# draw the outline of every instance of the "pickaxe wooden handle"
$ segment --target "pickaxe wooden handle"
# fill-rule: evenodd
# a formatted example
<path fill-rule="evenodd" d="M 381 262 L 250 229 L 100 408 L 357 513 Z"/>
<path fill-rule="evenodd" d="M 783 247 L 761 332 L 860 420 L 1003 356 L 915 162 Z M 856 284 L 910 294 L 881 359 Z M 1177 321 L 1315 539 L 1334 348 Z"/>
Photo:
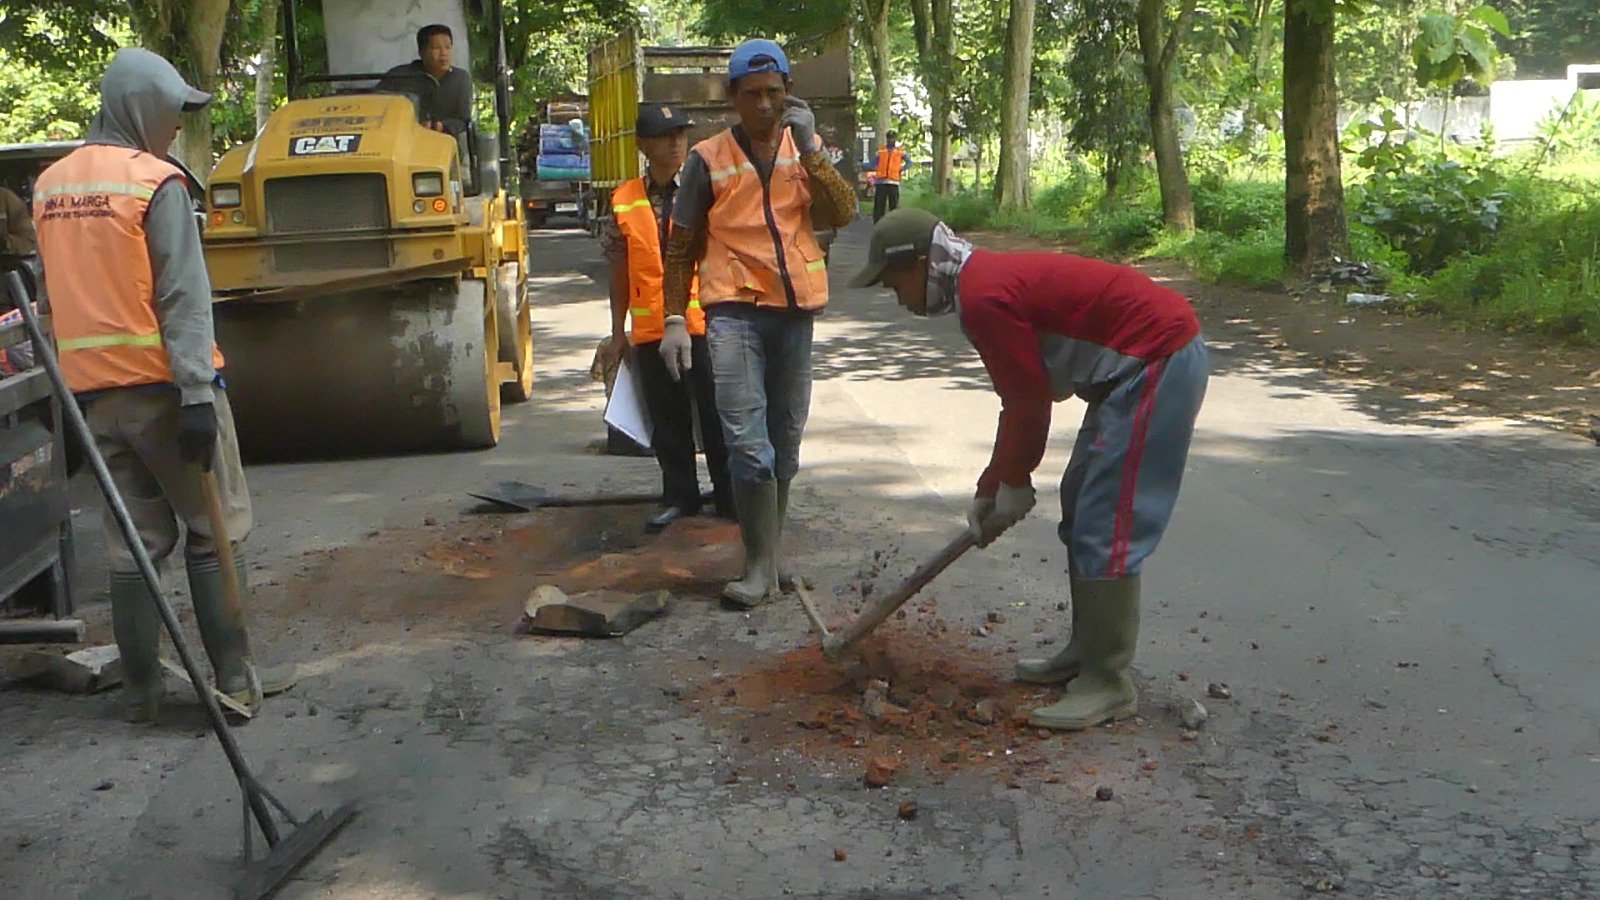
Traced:
<path fill-rule="evenodd" d="M 970 531 L 964 531 L 919 568 L 893 591 L 876 599 L 854 620 L 838 632 L 830 632 L 821 626 L 820 618 L 807 601 L 808 613 L 823 632 L 822 645 L 825 655 L 831 659 L 838 659 L 863 638 L 869 634 L 964 553 L 977 544 Z"/>
<path fill-rule="evenodd" d="M 200 473 L 201 483 L 207 506 L 206 511 L 223 578 L 224 613 L 237 629 L 236 633 L 243 645 L 241 649 L 252 709 L 259 706 L 263 698 L 263 692 L 248 641 L 248 630 L 240 588 L 243 575 L 236 570 L 232 544 L 227 528 L 219 487 L 214 470 L 202 469 Z"/>

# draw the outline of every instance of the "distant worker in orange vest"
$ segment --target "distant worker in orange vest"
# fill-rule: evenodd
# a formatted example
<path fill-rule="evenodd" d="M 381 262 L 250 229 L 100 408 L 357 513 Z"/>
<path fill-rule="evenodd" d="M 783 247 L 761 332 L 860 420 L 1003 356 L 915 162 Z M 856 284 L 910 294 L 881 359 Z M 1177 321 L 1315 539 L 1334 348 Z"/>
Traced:
<path fill-rule="evenodd" d="M 118 50 L 101 81 L 102 103 L 84 144 L 39 175 L 34 192 L 34 213 L 60 363 L 149 555 L 158 564 L 172 554 L 185 531 L 184 559 L 197 623 L 220 690 L 245 703 L 249 698 L 245 622 L 225 613 L 222 572 L 208 519 L 200 472 L 215 471 L 230 536 L 241 542 L 252 527 L 252 513 L 229 406 L 218 372 L 224 359 L 215 345 L 209 279 L 183 173 L 165 157 L 179 127 L 180 112 L 204 109 L 212 97 L 189 86 L 166 59 L 138 48 Z M 155 722 L 164 685 L 157 657 L 163 621 L 110 514 L 106 515 L 113 628 L 121 657 L 124 715 L 130 722 Z M 292 667 L 257 671 L 266 694 L 286 690 L 293 682 Z M 242 596 L 247 596 L 243 555 L 235 552 Z"/>
<path fill-rule="evenodd" d="M 686 316 L 694 366 L 682 380 L 670 375 L 659 347 L 665 328 L 663 293 L 665 248 L 678 187 L 678 174 L 688 153 L 688 130 L 694 123 L 677 107 L 670 104 L 641 104 L 634 129 L 637 147 L 649 162 L 646 175 L 623 184 L 612 193 L 613 214 L 601 238 L 610 265 L 611 332 L 613 353 L 628 354 L 630 342 L 652 428 L 652 444 L 662 475 L 664 508 L 647 519 L 647 530 L 659 531 L 681 517 L 697 515 L 703 505 L 695 461 L 694 412 L 698 406 L 701 436 L 718 516 L 734 518 L 726 447 L 716 409 L 705 318 L 698 299 L 698 286 L 692 282 Z"/>
<path fill-rule="evenodd" d="M 903 147 L 897 146 L 897 131 L 887 130 L 885 138 L 885 144 L 878 152 L 874 181 L 874 224 L 888 212 L 899 207 L 900 183 L 904 172 L 911 163 Z"/>
<path fill-rule="evenodd" d="M 668 246 L 665 279 L 665 328 L 660 350 L 674 378 L 695 366 L 686 315 L 697 270 L 699 299 L 705 313 L 718 410 L 728 447 L 736 508 L 745 552 L 745 576 L 727 585 L 722 596 L 727 604 L 746 609 L 762 603 L 790 579 L 781 558 L 782 531 L 810 402 L 813 320 L 828 302 L 828 270 L 813 227 L 842 228 L 856 217 L 856 192 L 830 162 L 817 133 L 815 116 L 804 101 L 791 95 L 790 62 L 776 42 L 757 39 L 738 45 L 729 61 L 727 93 L 740 123 L 694 146 L 683 168 Z"/>

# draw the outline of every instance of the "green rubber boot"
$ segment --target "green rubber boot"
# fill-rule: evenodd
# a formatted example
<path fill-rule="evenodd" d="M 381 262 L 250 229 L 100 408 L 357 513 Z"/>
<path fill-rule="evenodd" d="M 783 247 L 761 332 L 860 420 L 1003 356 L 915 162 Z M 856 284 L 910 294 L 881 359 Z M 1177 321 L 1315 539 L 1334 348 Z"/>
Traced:
<path fill-rule="evenodd" d="M 1082 664 L 1082 653 L 1080 649 L 1080 636 L 1083 626 L 1081 615 L 1082 604 L 1075 599 L 1071 603 L 1071 630 L 1067 646 L 1050 658 L 1027 658 L 1018 660 L 1015 666 L 1015 680 L 1030 684 L 1052 686 L 1064 684 L 1080 675 Z"/>
<path fill-rule="evenodd" d="M 778 487 L 775 481 L 753 482 L 735 480 L 733 486 L 735 501 L 745 553 L 745 573 L 743 578 L 729 583 L 724 587 L 723 598 L 725 604 L 738 609 L 750 609 L 759 605 L 777 591 L 777 546 L 780 523 L 778 515 Z"/>
<path fill-rule="evenodd" d="M 215 675 L 218 690 L 244 705 L 251 703 L 247 658 L 248 632 L 242 616 L 230 616 L 226 608 L 220 559 L 215 556 L 186 558 L 186 567 L 197 624 Z M 296 683 L 297 677 L 293 666 L 255 668 L 264 697 L 287 691 Z M 247 578 L 240 578 L 241 604 L 248 604 Z M 237 571 L 246 572 L 244 556 L 235 551 L 234 562 Z"/>
<path fill-rule="evenodd" d="M 779 590 L 794 591 L 796 578 L 792 570 L 788 565 L 783 550 L 783 534 L 786 526 L 791 484 L 792 480 L 777 480 L 777 508 L 778 512 L 777 539 L 775 551 Z"/>
<path fill-rule="evenodd" d="M 120 657 L 123 683 L 121 706 L 124 719 L 132 723 L 152 723 L 157 720 L 164 686 L 159 664 L 159 645 L 163 625 L 153 597 L 139 573 L 111 572 L 109 585 L 113 630 Z"/>
<path fill-rule="evenodd" d="M 1054 730 L 1081 730 L 1134 714 L 1138 697 L 1129 672 L 1137 644 L 1139 621 L 1139 577 L 1106 580 L 1072 579 L 1072 595 L 1076 624 L 1073 639 L 1080 653 L 1080 673 L 1068 683 L 1060 702 L 1030 712 L 1029 725 Z"/>

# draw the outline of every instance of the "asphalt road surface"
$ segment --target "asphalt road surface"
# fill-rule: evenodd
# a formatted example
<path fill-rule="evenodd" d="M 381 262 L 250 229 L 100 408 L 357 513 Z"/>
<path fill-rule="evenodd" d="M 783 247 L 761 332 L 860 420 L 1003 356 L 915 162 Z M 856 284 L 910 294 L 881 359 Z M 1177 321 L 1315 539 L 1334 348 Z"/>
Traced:
<path fill-rule="evenodd" d="M 607 330 L 598 244 L 577 231 L 534 234 L 538 381 L 534 402 L 508 409 L 502 445 L 492 452 L 251 467 L 258 526 L 250 541 L 262 656 L 301 661 L 306 679 L 237 733 L 262 778 L 298 809 L 360 799 L 360 816 L 283 891 L 287 898 L 740 897 L 1286 897 L 1327 890 L 1358 897 L 1600 896 L 1600 450 L 1568 437 L 1492 419 L 1422 427 L 1373 413 L 1357 387 L 1274 365 L 1250 335 L 1207 321 L 1214 371 L 1176 518 L 1145 574 L 1141 720 L 1070 739 L 1025 737 L 1044 774 L 978 765 L 937 776 L 909 773 L 874 791 L 848 757 L 807 756 L 800 731 L 748 741 L 696 692 L 816 641 L 793 600 L 741 615 L 693 599 L 622 640 L 584 643 L 513 635 L 526 584 L 479 573 L 429 574 L 412 551 L 490 528 L 572 528 L 571 519 L 471 516 L 466 492 L 507 477 L 567 490 L 651 489 L 653 462 L 596 454 L 603 394 L 587 377 L 594 344 Z M 998 403 L 954 321 L 914 321 L 885 295 L 841 286 L 865 254 L 865 226 L 846 230 L 832 252 L 834 300 L 816 332 L 816 385 L 794 508 L 800 564 L 838 615 L 879 551 L 891 581 L 956 533 L 992 440 Z M 237 871 L 239 800 L 221 755 L 174 688 L 177 723 L 151 729 L 121 724 L 109 695 L 76 698 L 20 687 L 0 693 L 0 894 L 10 897 L 223 897 Z M 1066 638 L 1064 552 L 1055 536 L 1054 488 L 1082 411 L 1076 401 L 1058 405 L 1035 513 L 990 549 L 967 555 L 931 587 L 948 652 L 1006 672 L 1015 656 Z M 98 518 L 88 500 L 79 519 L 87 570 L 96 568 Z M 1186 736 L 1174 708 L 1195 698 L 1210 719 Z M 94 599 L 85 614 L 103 624 L 105 601 Z M 1226 684 L 1231 700 L 1207 696 L 1210 683 Z"/>

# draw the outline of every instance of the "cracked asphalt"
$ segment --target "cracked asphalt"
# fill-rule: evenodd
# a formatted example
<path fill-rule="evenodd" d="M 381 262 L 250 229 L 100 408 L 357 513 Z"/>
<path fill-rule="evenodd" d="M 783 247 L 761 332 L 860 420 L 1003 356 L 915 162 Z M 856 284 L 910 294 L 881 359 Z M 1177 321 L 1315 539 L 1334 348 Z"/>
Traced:
<path fill-rule="evenodd" d="M 425 541 L 509 523 L 561 531 L 560 516 L 474 517 L 465 492 L 508 477 L 571 491 L 651 489 L 653 462 L 596 454 L 602 396 L 586 372 L 606 322 L 598 245 L 575 231 L 536 234 L 537 399 L 508 411 L 502 446 L 486 453 L 251 467 L 259 524 L 251 542 L 261 655 L 301 662 L 304 681 L 237 734 L 264 781 L 297 810 L 359 799 L 361 813 L 281 894 L 289 898 L 1068 897 L 1146 898 L 1289 897 L 1326 891 L 1359 897 L 1591 897 L 1600 895 L 1600 590 L 1600 474 L 1595 447 L 1539 429 L 1483 418 L 1420 427 L 1365 401 L 1375 388 L 1281 366 L 1248 333 L 1207 321 L 1215 372 L 1173 527 L 1146 571 L 1141 720 L 1074 738 L 1027 739 L 1053 777 L 1010 777 L 1005 764 L 864 787 L 859 766 L 744 737 L 737 721 L 686 698 L 721 677 L 816 640 L 793 600 L 741 615 L 688 595 L 665 617 L 618 641 L 578 642 L 515 635 L 528 578 L 464 578 L 404 567 Z M 888 297 L 840 286 L 864 255 L 867 230 L 858 223 L 833 249 L 834 302 L 816 330 L 817 381 L 795 505 L 798 560 L 835 616 L 844 614 L 874 550 L 897 550 L 883 586 L 954 535 L 992 439 L 997 402 L 953 322 L 905 319 Z M 238 870 L 239 797 L 219 751 L 177 694 L 174 721 L 154 730 L 119 723 L 110 696 L 69 697 L 15 685 L 0 694 L 0 896 L 224 898 Z M 1066 634 L 1064 561 L 1051 498 L 1082 409 L 1059 405 L 1035 514 L 987 552 L 969 554 L 930 587 L 953 648 L 990 657 L 996 670 Z M 100 542 L 93 497 L 81 490 L 84 580 L 94 586 Z M 1206 705 L 1210 721 L 1186 737 L 1173 707 L 1192 697 Z M 972 633 L 996 609 L 1007 615 L 988 637 Z M 103 630 L 105 601 L 93 598 L 83 612 Z M 1210 682 L 1228 684 L 1231 700 L 1207 697 Z"/>

